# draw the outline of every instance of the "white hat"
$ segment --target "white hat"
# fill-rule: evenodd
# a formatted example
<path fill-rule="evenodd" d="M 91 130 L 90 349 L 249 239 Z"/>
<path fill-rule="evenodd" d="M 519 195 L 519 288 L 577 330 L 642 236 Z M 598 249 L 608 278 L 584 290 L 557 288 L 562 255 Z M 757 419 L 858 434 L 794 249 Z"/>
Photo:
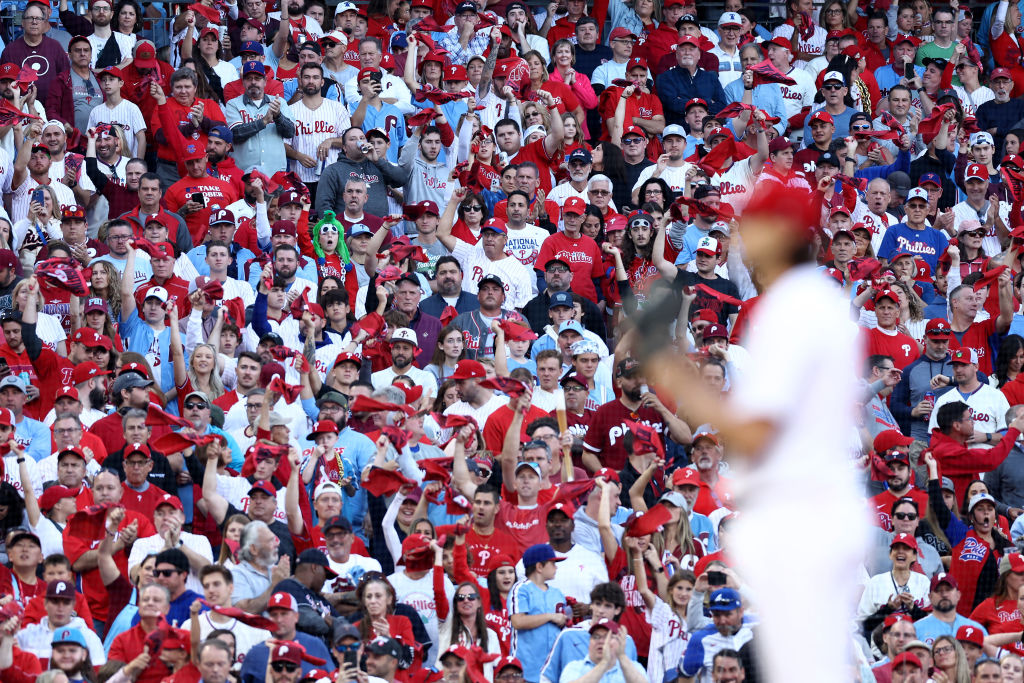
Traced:
<path fill-rule="evenodd" d="M 534 125 L 529 127 L 524 131 L 523 136 L 523 141 L 528 140 L 530 136 L 534 133 L 539 132 L 546 134 L 546 129 L 541 125 Z"/>
<path fill-rule="evenodd" d="M 333 39 L 337 41 L 342 45 L 347 46 L 349 42 L 349 37 L 343 31 L 335 30 L 328 33 L 323 36 L 325 38 L 329 38 Z M 352 4 L 350 3 L 342 3 L 345 4 Z"/>
<path fill-rule="evenodd" d="M 846 84 L 846 80 L 842 73 L 838 71 L 831 71 L 826 73 L 823 79 L 822 83 L 832 80 L 834 80 L 844 84 Z"/>
<path fill-rule="evenodd" d="M 165 304 L 169 299 L 169 294 L 168 290 L 160 286 L 154 286 L 147 290 L 145 294 L 145 298 L 155 297 Z"/>
<path fill-rule="evenodd" d="M 909 201 L 915 198 L 928 202 L 929 198 L 927 190 L 921 187 L 916 187 L 911 189 L 907 196 L 906 202 L 909 203 Z"/>
<path fill-rule="evenodd" d="M 342 496 L 342 492 L 339 486 L 335 483 L 331 481 L 326 480 L 317 486 L 314 492 L 314 501 L 322 494 L 326 492 L 331 492 L 336 493 L 340 497 Z"/>
<path fill-rule="evenodd" d="M 337 4 L 335 15 L 339 14 L 346 11 L 358 11 L 358 9 L 354 2 L 348 1 L 350 0 L 346 0 Z"/>
<path fill-rule="evenodd" d="M 715 255 L 719 254 L 719 245 L 718 240 L 709 236 L 703 236 L 698 242 L 695 252 L 709 252 Z"/>
<path fill-rule="evenodd" d="M 414 346 L 418 346 L 418 338 L 416 332 L 409 328 L 398 328 L 393 334 L 390 341 L 393 343 L 397 341 L 402 341 L 410 343 Z"/>
<path fill-rule="evenodd" d="M 742 26 L 742 19 L 738 13 L 734 12 L 724 12 L 720 17 L 717 25 L 720 27 L 730 25 Z"/>
<path fill-rule="evenodd" d="M 992 135 L 986 131 L 981 131 L 971 134 L 968 145 L 972 147 L 979 144 L 989 144 L 994 146 L 994 141 Z"/>

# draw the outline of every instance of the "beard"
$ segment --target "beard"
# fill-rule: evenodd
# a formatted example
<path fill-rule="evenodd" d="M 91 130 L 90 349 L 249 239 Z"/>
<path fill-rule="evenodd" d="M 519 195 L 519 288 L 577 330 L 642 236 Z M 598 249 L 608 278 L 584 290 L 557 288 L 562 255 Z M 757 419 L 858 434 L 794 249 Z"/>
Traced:
<path fill-rule="evenodd" d="M 403 356 L 393 356 L 392 361 L 394 367 L 400 370 L 406 368 L 413 362 L 411 357 L 408 358 Z"/>
<path fill-rule="evenodd" d="M 635 402 L 640 401 L 642 397 L 642 393 L 640 387 L 636 387 L 635 389 L 627 390 L 623 388 L 622 392 L 629 400 Z"/>
<path fill-rule="evenodd" d="M 308 85 L 302 89 L 303 94 L 309 96 L 315 96 L 320 92 L 320 88 L 312 85 Z"/>
<path fill-rule="evenodd" d="M 223 161 L 226 155 L 207 149 L 207 154 L 209 163 L 215 165 Z"/>

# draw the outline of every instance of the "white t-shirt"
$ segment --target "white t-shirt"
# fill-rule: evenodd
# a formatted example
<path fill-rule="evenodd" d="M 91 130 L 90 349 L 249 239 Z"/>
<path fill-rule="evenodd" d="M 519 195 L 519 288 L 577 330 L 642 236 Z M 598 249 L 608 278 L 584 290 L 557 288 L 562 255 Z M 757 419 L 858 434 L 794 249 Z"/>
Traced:
<path fill-rule="evenodd" d="M 129 569 L 142 563 L 149 554 L 158 553 L 165 549 L 166 540 L 158 535 L 154 535 L 136 540 L 132 547 L 128 560 Z M 209 540 L 204 536 L 182 531 L 179 536 L 182 544 L 190 550 L 207 559 L 211 564 L 214 560 Z M 190 568 L 189 574 L 186 580 L 186 588 L 202 594 L 203 588 L 198 576 L 198 572 Z"/>
<path fill-rule="evenodd" d="M 341 590 L 350 590 L 355 588 L 364 574 L 370 571 L 381 572 L 381 566 L 378 560 L 351 553 L 347 562 L 341 563 L 333 560 L 328 553 L 327 558 L 331 569 L 339 575 L 330 585 L 329 590 L 337 592 Z"/>
<path fill-rule="evenodd" d="M 515 258 L 526 267 L 533 268 L 542 243 L 551 234 L 536 225 L 527 224 L 521 229 L 508 228 L 508 236 L 505 247 L 504 253 Z"/>
<path fill-rule="evenodd" d="M 717 174 L 712 180 L 712 184 L 717 184 L 721 194 L 721 200 L 731 205 L 737 214 L 741 213 L 746 205 L 753 190 L 756 177 L 750 170 L 750 159 L 748 158 L 734 163 L 725 173 Z"/>
<path fill-rule="evenodd" d="M 987 208 L 982 213 L 982 218 L 978 217 L 978 212 L 965 200 L 954 205 L 953 210 L 954 221 L 953 226 L 954 234 L 959 234 L 960 225 L 967 220 L 979 220 L 983 225 L 987 216 Z M 987 256 L 993 257 L 1001 253 L 1002 249 L 999 238 L 996 233 L 995 225 L 991 225 L 982 241 L 982 248 Z M 1009 225 L 1009 213 L 1012 206 L 1006 202 L 999 202 L 998 212 L 1005 223 Z"/>
<path fill-rule="evenodd" d="M 609 580 L 606 563 L 603 556 L 577 543 L 567 552 L 559 555 L 566 559 L 558 563 L 555 578 L 547 583 L 549 587 L 556 588 L 564 594 L 582 602 L 589 602 L 591 590 L 600 583 L 605 583 Z M 518 580 L 525 580 L 525 569 L 521 558 L 516 565 L 516 572 Z"/>
<path fill-rule="evenodd" d="M 437 385 L 436 380 L 432 374 L 427 371 L 417 368 L 411 365 L 404 374 L 412 379 L 418 385 L 424 387 L 424 393 L 433 396 L 437 396 Z M 389 367 L 371 374 L 371 381 L 375 389 L 379 389 L 386 386 L 390 386 L 397 375 L 393 367 Z"/>
<path fill-rule="evenodd" d="M 659 177 L 667 183 L 674 192 L 680 192 L 684 189 L 686 172 L 692 164 L 685 162 L 680 166 L 676 167 L 667 166 Z M 631 190 L 638 191 L 645 181 L 652 177 L 657 165 L 652 165 L 644 169 Z"/>
<path fill-rule="evenodd" d="M 211 617 L 211 612 L 207 611 L 199 615 L 200 639 L 205 640 L 212 631 L 220 629 L 231 631 L 235 638 L 236 644 L 235 649 L 237 665 L 243 663 L 247 653 L 255 646 L 264 642 L 272 636 L 269 631 L 252 627 L 242 623 L 232 618 L 223 623 L 214 622 Z M 191 626 L 191 619 L 187 619 L 179 628 L 190 632 Z"/>
<path fill-rule="evenodd" d="M 409 578 L 403 570 L 395 573 L 387 577 L 395 591 L 397 601 L 411 606 L 418 612 L 432 644 L 430 651 L 425 655 L 423 661 L 432 663 L 437 657 L 437 644 L 439 640 L 438 619 L 437 615 L 432 573 L 428 571 L 422 578 L 415 580 Z M 446 596 L 450 603 L 456 589 L 446 574 L 443 578 Z"/>
<path fill-rule="evenodd" d="M 954 85 L 953 88 L 961 102 L 963 107 L 965 116 L 976 116 L 978 107 L 984 103 L 995 99 L 994 92 L 986 86 L 981 86 L 969 94 L 964 87 Z"/>
<path fill-rule="evenodd" d="M 475 295 L 478 290 L 477 283 L 486 275 L 495 274 L 502 280 L 506 294 L 504 309 L 522 309 L 536 294 L 536 280 L 531 271 L 514 257 L 508 257 L 492 262 L 484 253 L 482 241 L 472 245 L 457 239 L 452 253 L 462 266 L 464 275 L 462 290 Z"/>
<path fill-rule="evenodd" d="M 136 134 L 147 128 L 145 120 L 138 106 L 132 102 L 123 99 L 120 103 L 113 107 L 103 103 L 93 108 L 90 114 L 88 124 L 89 128 L 93 128 L 100 123 L 117 123 L 123 127 L 128 143 L 128 152 L 122 155 L 128 157 L 137 157 L 137 145 Z"/>
<path fill-rule="evenodd" d="M 296 127 L 295 134 L 287 143 L 296 151 L 317 159 L 317 147 L 327 139 L 339 137 L 350 127 L 350 114 L 342 103 L 325 98 L 317 109 L 310 109 L 301 99 L 290 106 Z M 312 168 L 307 168 L 296 160 L 289 160 L 289 169 L 295 171 L 303 182 L 318 182 L 320 177 L 320 167 L 337 161 L 341 149 L 331 147 L 325 162 L 321 162 Z"/>
<path fill-rule="evenodd" d="M 1006 428 L 1005 416 L 1010 407 L 1009 403 L 1003 392 L 983 382 L 978 389 L 966 397 L 956 388 L 946 392 L 936 400 L 929 422 L 929 432 L 937 427 L 937 419 L 938 409 L 944 405 L 961 401 L 968 405 L 975 424 L 975 431 L 985 433 L 993 433 Z M 991 448 L 991 445 L 981 444 L 972 444 L 971 448 Z"/>
<path fill-rule="evenodd" d="M 814 55 L 822 55 L 828 32 L 819 25 L 815 25 L 815 32 L 809 39 L 805 40 L 801 37 L 792 24 L 782 24 L 775 29 L 772 37 L 784 37 L 790 40 L 793 45 L 793 51 Z M 801 66 L 807 63 L 803 60 L 795 60 L 794 65 Z"/>

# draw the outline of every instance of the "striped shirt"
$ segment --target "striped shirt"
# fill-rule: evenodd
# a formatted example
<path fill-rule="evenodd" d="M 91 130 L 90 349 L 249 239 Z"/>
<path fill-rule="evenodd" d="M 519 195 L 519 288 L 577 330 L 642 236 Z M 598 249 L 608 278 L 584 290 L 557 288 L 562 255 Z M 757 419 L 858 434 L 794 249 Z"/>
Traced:
<path fill-rule="evenodd" d="M 318 182 L 321 169 L 336 161 L 340 152 L 339 148 L 330 148 L 326 161 L 320 161 L 317 155 L 318 146 L 326 140 L 339 137 L 350 127 L 350 116 L 344 105 L 335 101 L 324 99 L 319 107 L 311 110 L 301 99 L 292 105 L 292 114 L 295 125 L 295 135 L 286 142 L 296 151 L 314 158 L 318 163 L 312 168 L 308 168 L 295 159 L 289 160 L 289 169 L 296 172 L 303 183 Z"/>
<path fill-rule="evenodd" d="M 147 128 L 145 120 L 138 106 L 127 100 L 123 100 L 113 107 L 105 103 L 99 105 L 93 108 L 89 116 L 88 127 L 92 128 L 101 123 L 118 123 L 123 129 L 128 142 L 127 157 L 137 157 L 137 141 L 135 136 L 138 132 L 143 131 Z"/>

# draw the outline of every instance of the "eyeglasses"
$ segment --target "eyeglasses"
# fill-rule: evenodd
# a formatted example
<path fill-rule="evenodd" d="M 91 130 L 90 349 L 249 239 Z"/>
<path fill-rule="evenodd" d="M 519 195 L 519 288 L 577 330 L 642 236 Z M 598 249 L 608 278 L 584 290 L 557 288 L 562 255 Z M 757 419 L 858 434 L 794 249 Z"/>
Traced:
<path fill-rule="evenodd" d="M 954 652 L 954 648 L 951 646 L 943 646 L 941 647 L 936 647 L 933 651 L 933 655 L 941 655 L 948 654 Z"/>
<path fill-rule="evenodd" d="M 837 91 L 842 89 L 847 86 L 840 84 L 824 84 L 822 87 L 823 90 L 833 91 Z"/>
<path fill-rule="evenodd" d="M 622 140 L 622 143 L 628 145 L 636 144 L 640 144 L 647 138 L 635 137 L 630 138 Z"/>
<path fill-rule="evenodd" d="M 475 594 L 461 594 L 455 596 L 455 602 L 468 602 L 475 601 L 479 600 L 479 596 Z"/>
<path fill-rule="evenodd" d="M 203 402 L 186 402 L 184 405 L 186 409 L 193 410 L 200 410 L 207 409 L 208 405 Z"/>
<path fill-rule="evenodd" d="M 482 211 L 483 207 L 479 205 L 464 206 L 464 211 L 468 212 L 470 211 L 474 212 L 478 212 Z"/>
<path fill-rule="evenodd" d="M 570 269 L 566 267 L 562 266 L 552 266 L 547 269 L 547 272 L 558 274 L 563 273 L 567 273 Z"/>
<path fill-rule="evenodd" d="M 39 17 L 35 16 L 29 17 L 23 15 L 23 22 L 29 22 L 34 23 L 38 22 L 42 22 L 46 19 L 43 17 Z"/>
<path fill-rule="evenodd" d="M 906 520 L 910 521 L 918 519 L 919 515 L 917 513 L 909 512 L 897 512 L 892 515 L 895 519 L 902 520 Z"/>
<path fill-rule="evenodd" d="M 514 672 L 510 672 L 501 674 L 495 678 L 495 680 L 504 683 L 516 683 L 524 680 L 523 674 Z"/>
<path fill-rule="evenodd" d="M 491 476 L 492 472 L 488 469 L 478 467 L 478 476 L 483 477 L 481 478 L 487 479 Z"/>
<path fill-rule="evenodd" d="M 153 569 L 153 575 L 159 577 L 170 577 L 174 575 L 182 572 L 176 569 Z"/>
<path fill-rule="evenodd" d="M 55 435 L 71 435 L 81 430 L 75 426 L 71 428 L 66 428 L 54 429 L 53 431 Z"/>
<path fill-rule="evenodd" d="M 825 14 L 838 15 L 844 14 L 842 9 L 830 9 L 825 11 Z"/>
<path fill-rule="evenodd" d="M 277 661 L 271 663 L 271 668 L 278 673 L 293 673 L 299 668 L 298 665 L 290 662 Z"/>
<path fill-rule="evenodd" d="M 607 190 L 589 190 L 589 193 L 598 196 L 606 196 L 611 194 L 611 192 Z"/>

